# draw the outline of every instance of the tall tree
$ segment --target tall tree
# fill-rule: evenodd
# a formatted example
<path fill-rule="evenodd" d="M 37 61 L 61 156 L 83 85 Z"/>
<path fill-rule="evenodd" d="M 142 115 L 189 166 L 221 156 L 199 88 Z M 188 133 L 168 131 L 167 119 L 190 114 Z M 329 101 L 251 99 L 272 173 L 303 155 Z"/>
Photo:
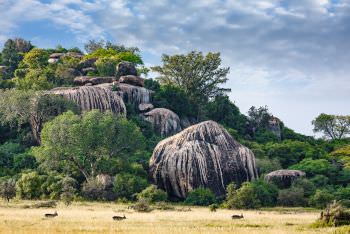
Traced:
<path fill-rule="evenodd" d="M 15 40 L 10 39 L 5 42 L 4 47 L 1 54 L 2 58 L 2 64 L 8 67 L 8 71 L 9 77 L 11 77 L 13 73 L 18 66 L 18 65 L 22 58 L 22 56 L 18 53 Z"/>
<path fill-rule="evenodd" d="M 311 122 L 314 126 L 314 132 L 321 132 L 327 137 L 333 139 L 341 139 L 345 137 L 349 134 L 350 134 L 350 116 L 332 115 L 330 115 L 322 113 Z"/>
<path fill-rule="evenodd" d="M 175 55 L 171 56 L 167 55 L 163 55 L 162 58 L 163 66 L 152 67 L 152 70 L 159 73 L 160 77 L 157 79 L 163 84 L 170 84 L 175 85 L 183 89 L 191 101 L 201 107 L 211 98 L 223 93 L 230 91 L 230 89 L 226 89 L 219 86 L 223 84 L 228 80 L 227 75 L 229 72 L 229 68 L 224 68 L 220 67 L 221 63 L 220 53 L 209 53 L 204 56 L 202 52 L 193 51 L 185 55 Z M 201 108 L 199 108 L 199 112 L 201 112 Z"/>
<path fill-rule="evenodd" d="M 87 181 L 91 180 L 99 173 L 98 169 L 98 165 L 101 161 L 105 161 L 113 158 L 127 163 L 128 157 L 145 148 L 144 138 L 139 128 L 133 123 L 113 115 L 112 113 L 102 113 L 96 110 L 85 113 L 81 116 L 76 115 L 69 111 L 57 117 L 51 121 L 45 124 L 42 133 L 42 139 L 41 146 L 34 149 L 34 153 L 42 163 L 49 166 L 60 165 L 64 164 L 67 168 L 73 168 L 81 173 Z"/>

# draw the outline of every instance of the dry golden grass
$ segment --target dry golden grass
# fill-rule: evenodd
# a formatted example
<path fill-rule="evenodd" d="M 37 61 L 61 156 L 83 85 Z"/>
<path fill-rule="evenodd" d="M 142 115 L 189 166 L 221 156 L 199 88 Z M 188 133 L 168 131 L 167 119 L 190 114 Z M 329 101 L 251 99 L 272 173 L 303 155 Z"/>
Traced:
<path fill-rule="evenodd" d="M 310 228 L 310 224 L 316 220 L 318 216 L 318 212 L 294 211 L 281 210 L 277 211 L 258 211 L 222 210 L 220 209 L 216 212 L 209 212 L 209 208 L 192 208 L 191 212 L 167 211 L 153 211 L 150 213 L 138 213 L 127 209 L 126 205 L 110 203 L 76 203 L 69 207 L 60 204 L 57 208 L 53 209 L 42 208 L 40 209 L 25 209 L 21 208 L 26 202 L 20 201 L 7 205 L 1 202 L 0 209 L 0 233 L 8 234 L 15 233 L 51 233 L 109 233 L 146 234 L 150 233 L 155 234 L 208 234 L 217 233 L 224 234 L 228 233 L 251 234 L 283 234 L 306 233 L 304 234 L 334 233 L 335 228 L 314 229 Z M 57 211 L 59 216 L 52 219 L 44 218 L 44 213 Z M 128 219 L 121 221 L 116 221 L 112 220 L 112 215 L 123 215 L 124 213 Z M 233 220 L 229 217 L 233 214 L 240 214 L 244 213 L 244 219 L 238 220 Z"/>

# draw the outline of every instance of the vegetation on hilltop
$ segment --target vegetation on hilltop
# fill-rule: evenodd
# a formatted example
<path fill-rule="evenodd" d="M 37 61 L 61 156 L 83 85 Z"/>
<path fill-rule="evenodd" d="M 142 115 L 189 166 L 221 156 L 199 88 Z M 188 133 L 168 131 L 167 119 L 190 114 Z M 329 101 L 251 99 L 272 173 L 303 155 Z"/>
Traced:
<path fill-rule="evenodd" d="M 138 48 L 114 44 L 110 42 L 91 41 L 85 46 L 86 54 L 82 54 L 78 48 L 67 49 L 60 46 L 54 49 L 44 49 L 35 47 L 28 41 L 19 38 L 7 40 L 1 52 L 0 74 L 0 196 L 9 201 L 16 193 L 19 198 L 32 199 L 64 199 L 68 203 L 75 198 L 95 200 L 133 200 L 140 198 L 153 202 L 167 200 L 163 191 L 149 185 L 147 178 L 148 162 L 154 147 L 162 138 L 154 132 L 149 123 L 139 118 L 138 114 L 130 108 L 126 119 L 111 114 L 94 111 L 81 114 L 79 109 L 75 104 L 60 98 L 48 98 L 41 92 L 59 86 L 73 86 L 73 79 L 82 69 L 83 64 L 95 59 L 96 70 L 87 72 L 87 76 L 116 76 L 116 64 L 122 61 L 130 62 L 136 65 L 140 73 L 147 73 L 149 69 L 141 66 L 143 62 Z M 282 121 L 272 115 L 266 107 L 252 107 L 246 115 L 227 96 L 228 89 L 221 88 L 226 81 L 229 68 L 221 67 L 220 53 L 191 52 L 183 55 L 163 55 L 162 65 L 151 68 L 160 75 L 157 79 L 145 79 L 145 87 L 154 91 L 154 105 L 172 110 L 182 118 L 186 118 L 194 122 L 211 119 L 223 125 L 232 136 L 251 149 L 256 157 L 261 179 L 244 183 L 240 188 L 232 184 L 228 186 L 226 198 L 216 198 L 208 189 L 200 188 L 190 193 L 185 203 L 201 205 L 220 202 L 228 208 L 255 208 L 265 206 L 304 206 L 323 207 L 333 199 L 339 200 L 345 205 L 350 206 L 350 138 L 350 117 L 321 114 L 313 122 L 315 132 L 322 132 L 326 138 L 318 139 L 296 133 L 285 126 Z M 277 169 L 297 169 L 306 172 L 306 177 L 296 181 L 288 188 L 281 188 L 262 179 L 265 174 Z M 40 143 L 32 130 L 33 126 L 33 113 L 43 121 Z M 57 63 L 49 63 L 49 57 L 54 53 L 66 53 Z M 95 177 L 98 175 L 105 175 L 114 180 L 109 183 L 105 183 Z M 33 103 L 34 97 L 39 101 Z"/>

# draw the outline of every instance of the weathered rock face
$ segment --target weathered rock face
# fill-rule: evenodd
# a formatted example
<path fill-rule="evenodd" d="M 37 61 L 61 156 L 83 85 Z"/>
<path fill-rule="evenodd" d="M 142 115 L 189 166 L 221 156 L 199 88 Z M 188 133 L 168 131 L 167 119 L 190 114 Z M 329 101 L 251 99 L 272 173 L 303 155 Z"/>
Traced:
<path fill-rule="evenodd" d="M 142 115 L 142 117 L 147 121 L 151 123 L 155 131 L 156 132 L 162 136 L 166 137 L 169 136 L 173 135 L 181 131 L 181 127 L 180 120 L 177 114 L 168 109 L 162 108 L 156 108 Z"/>
<path fill-rule="evenodd" d="M 113 77 L 94 77 L 84 76 L 81 76 L 74 78 L 74 84 L 79 85 L 86 85 L 87 83 L 91 83 L 93 85 L 101 84 L 106 83 L 111 83 L 115 81 L 115 78 Z"/>
<path fill-rule="evenodd" d="M 140 77 L 132 75 L 125 75 L 127 76 L 122 76 L 119 78 L 119 82 L 141 87 L 144 87 L 144 79 Z"/>
<path fill-rule="evenodd" d="M 133 63 L 129 62 L 120 62 L 117 66 L 117 77 L 125 76 L 130 75 L 137 76 L 137 71 Z"/>
<path fill-rule="evenodd" d="M 154 92 L 145 88 L 131 85 L 123 83 L 117 83 L 119 84 L 114 84 L 118 87 L 119 91 L 119 94 L 123 99 L 125 103 L 128 103 L 133 105 L 136 107 L 143 103 L 150 103 L 152 98 L 152 93 Z"/>
<path fill-rule="evenodd" d="M 139 103 L 138 109 L 141 113 L 150 111 L 150 110 L 154 109 L 154 106 L 152 104 L 148 103 L 141 103 L 140 105 Z"/>
<path fill-rule="evenodd" d="M 80 68 L 84 68 L 95 67 L 95 63 L 97 60 L 97 58 L 89 58 L 91 59 L 87 59 L 80 62 L 79 65 Z"/>
<path fill-rule="evenodd" d="M 102 111 L 107 111 L 107 110 L 111 111 L 116 114 L 119 114 L 125 117 L 126 113 L 126 108 L 124 103 L 122 99 L 115 93 L 107 89 L 101 87 L 93 86 L 80 86 L 82 87 L 66 88 L 56 88 L 48 92 L 48 93 L 61 95 L 69 100 L 73 101 L 79 105 L 82 111 L 88 111 L 94 109 L 98 109 Z"/>
<path fill-rule="evenodd" d="M 282 188 L 285 188 L 290 187 L 293 181 L 300 177 L 304 177 L 305 176 L 305 172 L 298 170 L 279 170 L 268 173 L 265 177 L 264 176 L 265 181 L 276 184 L 278 186 Z"/>
<path fill-rule="evenodd" d="M 257 178 L 258 176 L 256 168 L 254 154 L 250 150 L 233 139 L 225 129 L 214 121 L 206 121 L 190 127 L 177 134 L 162 141 L 157 145 L 150 160 L 150 176 L 155 184 L 166 191 L 173 197 L 181 198 L 185 198 L 188 192 L 199 187 L 205 187 L 211 189 L 217 196 L 221 196 L 225 194 L 225 188 L 229 183 L 234 182 L 238 185 L 244 182 Z"/>
<path fill-rule="evenodd" d="M 280 141 L 282 136 L 281 129 L 281 122 L 277 117 L 271 116 L 271 117 L 268 122 L 268 130 L 274 134 Z"/>

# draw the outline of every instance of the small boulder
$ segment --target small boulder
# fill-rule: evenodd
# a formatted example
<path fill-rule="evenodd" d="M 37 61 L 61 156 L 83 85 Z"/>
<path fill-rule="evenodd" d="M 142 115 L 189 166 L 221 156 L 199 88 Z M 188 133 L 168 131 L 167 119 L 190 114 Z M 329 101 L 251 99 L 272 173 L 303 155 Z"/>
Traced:
<path fill-rule="evenodd" d="M 119 82 L 141 87 L 144 87 L 144 79 L 140 77 L 132 75 L 125 75 L 127 76 L 122 76 L 119 78 Z"/>
<path fill-rule="evenodd" d="M 133 63 L 129 62 L 122 61 L 124 62 L 120 62 L 117 66 L 117 77 L 120 77 L 130 75 L 137 76 L 137 71 Z"/>
<path fill-rule="evenodd" d="M 165 137 L 173 135 L 181 131 L 182 129 L 181 130 L 180 120 L 177 114 L 168 109 L 162 108 L 156 108 L 142 115 L 145 120 L 151 123 L 155 131 L 162 136 Z"/>
<path fill-rule="evenodd" d="M 83 76 L 79 76 L 74 79 L 74 84 L 82 86 L 88 84 L 86 83 L 91 83 L 92 85 L 96 85 L 106 83 L 112 83 L 116 80 L 115 79 L 114 77 L 95 77 Z"/>
<path fill-rule="evenodd" d="M 83 75 L 86 75 L 90 72 L 96 72 L 96 68 L 94 67 L 88 67 L 86 68 L 82 68 L 81 71 Z"/>
<path fill-rule="evenodd" d="M 60 59 L 63 55 L 64 57 L 65 53 L 54 53 L 50 55 L 49 58 L 52 59 Z"/>
<path fill-rule="evenodd" d="M 270 182 L 268 183 L 273 183 L 280 187 L 281 188 L 286 188 L 291 186 L 293 181 L 300 177 L 304 177 L 306 175 L 305 172 L 298 170 L 293 170 L 281 169 L 283 170 L 279 170 L 273 171 L 269 173 L 264 177 L 265 181 Z"/>
<path fill-rule="evenodd" d="M 141 113 L 149 111 L 153 109 L 155 107 L 150 103 L 143 103 L 139 104 L 138 108 Z"/>
<path fill-rule="evenodd" d="M 95 63 L 97 60 L 97 58 L 89 58 L 91 59 L 86 59 L 82 61 L 79 63 L 79 67 L 82 69 L 84 68 L 95 67 Z"/>

